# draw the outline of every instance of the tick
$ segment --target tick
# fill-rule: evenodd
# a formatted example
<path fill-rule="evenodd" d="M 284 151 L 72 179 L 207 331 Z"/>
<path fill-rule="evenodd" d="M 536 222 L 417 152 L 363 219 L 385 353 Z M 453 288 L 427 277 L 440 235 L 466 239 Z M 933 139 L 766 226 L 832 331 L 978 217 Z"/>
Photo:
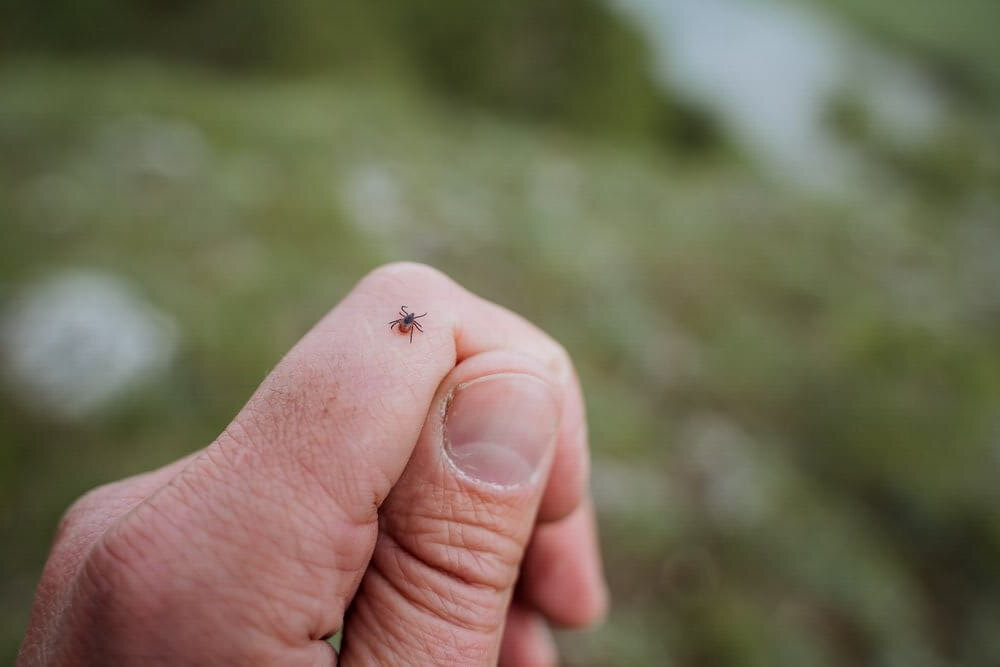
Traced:
<path fill-rule="evenodd" d="M 405 304 L 401 309 L 399 313 L 401 317 L 388 323 L 391 330 L 398 325 L 399 331 L 405 334 L 409 331 L 410 337 L 410 342 L 412 343 L 414 329 L 424 332 L 421 326 L 416 320 L 420 318 L 425 317 L 427 313 L 420 315 L 408 312 Z"/>

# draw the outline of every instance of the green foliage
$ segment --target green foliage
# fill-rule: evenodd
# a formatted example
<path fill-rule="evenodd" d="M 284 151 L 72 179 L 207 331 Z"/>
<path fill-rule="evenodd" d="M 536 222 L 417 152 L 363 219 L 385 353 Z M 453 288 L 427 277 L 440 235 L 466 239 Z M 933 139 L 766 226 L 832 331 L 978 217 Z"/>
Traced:
<path fill-rule="evenodd" d="M 886 43 L 907 48 L 952 94 L 935 137 L 906 146 L 892 141 L 849 94 L 830 102 L 829 119 L 835 132 L 863 156 L 873 175 L 866 188 L 831 199 L 808 196 L 759 175 L 726 151 L 710 119 L 653 88 L 644 46 L 596 0 L 488 3 L 320 2 L 13 1 L 0 6 L 0 219 L 0 318 L 28 285 L 64 268 L 97 269 L 121 277 L 176 322 L 181 342 L 170 369 L 86 420 L 66 421 L 45 412 L 8 381 L 0 397 L 0 658 L 14 655 L 49 541 L 60 514 L 77 495 L 98 484 L 168 462 L 212 440 L 281 355 L 368 270 L 388 260 L 415 259 L 439 266 L 469 288 L 536 321 L 569 348 L 584 380 L 595 460 L 593 482 L 615 607 L 604 630 L 561 640 L 570 665 L 983 665 L 1000 663 L 1000 487 L 996 483 L 1000 430 L 1000 184 L 996 2 L 978 0 L 959 9 L 945 4 L 824 0 Z"/>
<path fill-rule="evenodd" d="M 7 303 L 32 281 L 60 267 L 95 267 L 130 279 L 144 297 L 176 319 L 183 341 L 171 371 L 109 409 L 78 423 L 64 423 L 30 406 L 10 386 L 0 399 L 0 540 L 5 544 L 0 601 L 3 654 L 13 655 L 54 523 L 73 498 L 94 485 L 165 463 L 211 440 L 282 353 L 371 266 L 406 257 L 436 264 L 471 289 L 528 316 L 565 343 L 577 362 L 586 387 L 595 455 L 594 483 L 615 607 L 605 630 L 563 643 L 570 664 L 890 665 L 989 664 L 1000 659 L 992 630 L 1000 616 L 1000 505 L 994 475 L 1000 394 L 1000 311 L 996 307 L 997 199 L 988 164 L 976 165 L 963 196 L 938 197 L 901 172 L 898 188 L 835 204 L 809 200 L 723 161 L 701 164 L 504 120 L 427 98 L 390 78 L 360 83 L 350 76 L 274 81 L 128 63 L 76 66 L 19 63 L 0 72 L 0 201 L 5 201 L 0 298 Z M 984 145 L 998 140 L 972 117 L 964 127 Z"/>
<path fill-rule="evenodd" d="M 884 0 L 880 2 L 870 2 L 866 0 L 809 0 L 813 2 L 820 1 L 851 17 L 887 42 L 903 45 L 922 57 L 940 76 L 963 88 L 984 92 L 995 100 L 1000 93 L 1000 42 L 996 37 L 996 27 L 1000 22 L 1000 5 L 992 0 L 965 0 L 958 6 L 933 0 Z"/>
<path fill-rule="evenodd" d="M 613 136 L 711 144 L 715 139 L 710 127 L 657 90 L 647 71 L 645 45 L 597 0 L 569 3 L 559 0 L 472 3 L 455 1 L 416 3 L 406 1 L 330 3 L 317 0 L 294 0 L 278 3 L 232 1 L 180 2 L 104 0 L 60 1 L 42 4 L 21 0 L 7 7 L 5 41 L 8 50 L 141 54 L 232 69 L 283 72 L 343 71 L 364 75 L 388 69 L 461 100 L 504 112 Z"/>

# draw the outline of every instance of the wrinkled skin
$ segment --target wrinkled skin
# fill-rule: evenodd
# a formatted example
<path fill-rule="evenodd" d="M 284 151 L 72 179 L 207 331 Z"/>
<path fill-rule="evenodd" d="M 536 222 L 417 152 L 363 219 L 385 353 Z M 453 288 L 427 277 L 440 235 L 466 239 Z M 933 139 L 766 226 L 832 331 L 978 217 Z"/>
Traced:
<path fill-rule="evenodd" d="M 18 665 L 178 664 L 462 664 L 549 665 L 558 660 L 547 625 L 584 626 L 601 619 L 607 604 L 587 486 L 588 456 L 581 392 L 570 361 L 561 346 L 518 316 L 471 294 L 434 269 L 414 264 L 393 264 L 372 272 L 285 356 L 223 433 L 207 447 L 159 470 L 100 487 L 78 500 L 64 516 L 39 585 Z M 462 472 L 441 452 L 454 395 L 473 380 L 502 377 L 538 396 L 510 416 L 508 394 L 483 392 L 466 414 L 487 415 L 492 429 L 518 429 L 517 438 L 552 417 L 531 476 L 504 484 L 488 483 Z M 411 344 L 385 330 L 386 314 L 411 301 L 427 312 L 423 334 Z M 323 638 L 344 629 L 339 657 Z"/>

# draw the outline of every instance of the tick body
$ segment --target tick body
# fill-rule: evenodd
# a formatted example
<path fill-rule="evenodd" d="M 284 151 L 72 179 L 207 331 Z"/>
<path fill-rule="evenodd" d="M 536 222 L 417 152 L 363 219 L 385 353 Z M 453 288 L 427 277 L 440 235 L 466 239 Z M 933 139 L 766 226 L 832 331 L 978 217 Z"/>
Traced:
<path fill-rule="evenodd" d="M 411 344 L 414 330 L 424 331 L 417 319 L 424 317 L 428 314 L 426 313 L 419 315 L 414 314 L 407 311 L 407 306 L 401 306 L 399 314 L 401 317 L 388 323 L 390 329 L 397 327 L 400 332 L 409 334 Z"/>

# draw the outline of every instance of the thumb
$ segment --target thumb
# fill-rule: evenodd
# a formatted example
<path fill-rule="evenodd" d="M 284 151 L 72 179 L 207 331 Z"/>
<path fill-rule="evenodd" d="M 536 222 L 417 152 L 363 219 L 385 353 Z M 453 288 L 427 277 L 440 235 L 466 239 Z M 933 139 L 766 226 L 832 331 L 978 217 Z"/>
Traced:
<path fill-rule="evenodd" d="M 530 538 L 554 451 L 554 442 L 560 419 L 562 398 L 547 379 L 546 368 L 533 359 L 513 353 L 496 351 L 473 356 L 456 367 L 439 387 L 411 460 L 380 512 L 380 531 L 374 554 L 346 620 L 340 665 L 397 664 L 496 664 L 504 622 L 526 545 Z"/>

